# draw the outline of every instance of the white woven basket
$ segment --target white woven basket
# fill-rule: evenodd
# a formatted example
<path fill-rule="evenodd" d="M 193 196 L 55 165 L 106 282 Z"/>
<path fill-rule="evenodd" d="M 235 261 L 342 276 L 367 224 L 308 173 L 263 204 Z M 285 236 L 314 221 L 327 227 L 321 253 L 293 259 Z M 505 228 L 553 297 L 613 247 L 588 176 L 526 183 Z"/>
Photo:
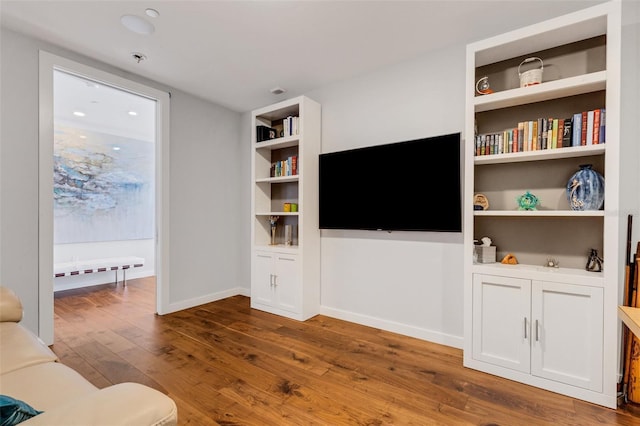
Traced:
<path fill-rule="evenodd" d="M 531 57 L 526 59 L 521 62 L 518 68 L 518 73 L 520 80 L 520 87 L 526 87 L 542 83 L 543 66 L 543 62 L 540 58 L 536 57 Z M 540 67 L 523 72 L 521 72 L 521 67 L 525 64 L 527 64 L 536 61 L 540 61 Z"/>

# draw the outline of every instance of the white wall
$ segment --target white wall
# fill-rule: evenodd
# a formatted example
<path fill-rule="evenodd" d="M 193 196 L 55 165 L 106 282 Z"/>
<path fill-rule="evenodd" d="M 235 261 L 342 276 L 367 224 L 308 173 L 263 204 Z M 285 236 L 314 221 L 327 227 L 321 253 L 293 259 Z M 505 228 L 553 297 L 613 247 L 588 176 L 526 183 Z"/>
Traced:
<path fill-rule="evenodd" d="M 172 96 L 171 103 L 171 209 L 171 292 L 172 310 L 189 307 L 237 294 L 250 294 L 249 256 L 241 257 L 241 246 L 249 240 L 248 222 L 245 218 L 245 211 L 240 211 L 241 199 L 245 198 L 250 188 L 242 165 L 246 159 L 243 147 L 250 142 L 241 140 L 240 114 L 189 96 Z"/>
<path fill-rule="evenodd" d="M 24 325 L 34 331 L 38 331 L 38 150 L 38 55 L 37 46 L 30 41 L 17 37 L 13 33 L 2 30 L 0 34 L 0 109 L 2 121 L 0 127 L 0 193 L 2 199 L 0 221 L 0 240 L 2 256 L 0 260 L 0 283 L 14 290 L 21 299 L 24 309 Z"/>
<path fill-rule="evenodd" d="M 328 315 L 457 347 L 462 347 L 463 325 L 463 277 L 462 273 L 463 241 L 460 233 L 347 231 L 321 231 L 321 313 Z M 307 93 L 322 105 L 322 153 L 464 131 L 464 102 L 465 46 L 432 51 L 428 56 Z M 412 202 L 429 201 L 429 182 L 416 186 L 415 200 L 403 200 L 409 209 Z"/>
<path fill-rule="evenodd" d="M 38 57 L 40 49 L 132 80 L 171 93 L 170 146 L 170 284 L 169 301 L 172 309 L 191 306 L 231 293 L 237 294 L 249 288 L 248 259 L 240 259 L 242 235 L 248 240 L 248 230 L 237 211 L 242 193 L 249 190 L 241 167 L 240 114 L 163 85 L 123 71 L 40 40 L 36 40 L 2 28 L 0 35 L 0 106 L 2 122 L 0 128 L 0 191 L 2 201 L 0 205 L 0 283 L 16 291 L 25 306 L 24 326 L 38 333 L 38 307 Z"/>

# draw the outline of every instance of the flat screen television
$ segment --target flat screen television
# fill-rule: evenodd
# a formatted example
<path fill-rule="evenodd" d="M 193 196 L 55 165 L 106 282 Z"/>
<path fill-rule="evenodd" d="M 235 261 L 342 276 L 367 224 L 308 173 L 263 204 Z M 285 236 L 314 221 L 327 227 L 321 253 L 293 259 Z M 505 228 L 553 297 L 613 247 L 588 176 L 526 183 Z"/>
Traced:
<path fill-rule="evenodd" d="M 319 229 L 405 231 L 462 232 L 461 185 L 461 133 L 453 133 L 444 135 L 321 154 L 319 158 Z"/>

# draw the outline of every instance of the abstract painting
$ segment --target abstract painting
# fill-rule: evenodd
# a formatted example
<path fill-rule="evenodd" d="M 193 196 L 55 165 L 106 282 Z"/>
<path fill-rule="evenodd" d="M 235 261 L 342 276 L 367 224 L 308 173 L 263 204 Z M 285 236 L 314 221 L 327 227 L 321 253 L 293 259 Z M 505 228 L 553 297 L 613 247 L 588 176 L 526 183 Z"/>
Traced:
<path fill-rule="evenodd" d="M 154 143 L 103 133 L 78 129 L 56 124 L 54 139 L 54 244 L 144 239 L 152 239 L 154 234 L 155 200 L 154 174 L 155 166 Z"/>

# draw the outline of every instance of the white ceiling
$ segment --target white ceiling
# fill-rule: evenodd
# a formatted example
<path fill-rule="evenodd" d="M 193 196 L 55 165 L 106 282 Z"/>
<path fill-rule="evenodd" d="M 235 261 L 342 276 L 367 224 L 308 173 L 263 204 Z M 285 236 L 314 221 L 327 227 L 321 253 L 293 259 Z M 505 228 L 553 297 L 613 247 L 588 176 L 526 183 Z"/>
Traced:
<path fill-rule="evenodd" d="M 53 108 L 55 125 L 74 128 L 73 132 L 83 137 L 86 130 L 144 141 L 155 142 L 155 123 L 156 101 L 116 88 L 61 71 L 55 71 L 53 80 L 54 94 L 54 103 Z M 82 113 L 82 116 L 76 116 L 75 113 Z"/>
<path fill-rule="evenodd" d="M 434 49 L 463 44 L 589 6 L 603 1 L 548 1 L 538 0 L 482 1 L 330 1 L 326 0 L 308 1 L 141 1 L 62 1 L 0 0 L 1 23 L 5 27 L 49 42 L 240 112 L 244 112 L 393 64 L 417 58 Z M 138 15 L 154 25 L 156 31 L 147 36 L 130 32 L 119 23 L 124 14 Z M 139 63 L 132 59 L 131 52 L 142 52 L 149 58 Z M 144 14 L 147 7 L 155 8 L 161 15 L 153 19 Z M 272 95 L 269 90 L 277 86 L 287 89 L 283 95 Z"/>

